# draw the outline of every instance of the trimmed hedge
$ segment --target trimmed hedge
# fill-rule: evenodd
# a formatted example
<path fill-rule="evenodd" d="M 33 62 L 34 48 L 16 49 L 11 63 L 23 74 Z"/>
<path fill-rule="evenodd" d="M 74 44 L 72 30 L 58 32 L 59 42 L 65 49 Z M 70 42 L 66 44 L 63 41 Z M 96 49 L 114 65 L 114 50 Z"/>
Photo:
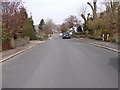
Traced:
<path fill-rule="evenodd" d="M 120 45 L 120 41 L 118 42 L 116 43 Z"/>
<path fill-rule="evenodd" d="M 72 34 L 77 35 L 85 35 L 85 32 L 75 32 Z"/>
<path fill-rule="evenodd" d="M 102 40 L 102 37 L 100 37 L 88 36 L 90 39 L 101 40 Z"/>
<path fill-rule="evenodd" d="M 89 35 L 88 38 L 93 39 L 94 39 L 94 36 Z"/>
<path fill-rule="evenodd" d="M 89 35 L 88 38 L 98 40 L 102 40 L 102 37 L 96 37 Z M 115 41 L 115 39 L 109 39 L 107 42 L 115 43 L 120 45 L 120 41 L 118 42 Z"/>
<path fill-rule="evenodd" d="M 102 38 L 100 37 L 94 37 L 95 40 L 102 40 Z"/>

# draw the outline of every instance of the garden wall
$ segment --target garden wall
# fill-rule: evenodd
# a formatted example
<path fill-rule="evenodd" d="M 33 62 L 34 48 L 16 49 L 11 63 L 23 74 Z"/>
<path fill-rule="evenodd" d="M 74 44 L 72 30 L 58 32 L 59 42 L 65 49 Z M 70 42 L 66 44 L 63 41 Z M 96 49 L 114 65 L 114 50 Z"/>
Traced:
<path fill-rule="evenodd" d="M 16 48 L 22 46 L 26 45 L 26 44 L 30 43 L 30 38 L 28 37 L 24 37 L 26 38 L 20 38 L 13 40 L 15 39 L 10 39 L 12 40 L 8 43 L 1 44 L 3 45 L 1 46 L 0 44 L 0 52 L 3 51 L 10 49 Z"/>
<path fill-rule="evenodd" d="M 23 46 L 29 43 L 30 43 L 30 38 L 28 37 L 24 37 L 26 38 L 21 38 L 17 39 L 13 40 L 15 39 L 12 39 L 10 44 L 11 48 L 15 48 L 21 46 Z"/>

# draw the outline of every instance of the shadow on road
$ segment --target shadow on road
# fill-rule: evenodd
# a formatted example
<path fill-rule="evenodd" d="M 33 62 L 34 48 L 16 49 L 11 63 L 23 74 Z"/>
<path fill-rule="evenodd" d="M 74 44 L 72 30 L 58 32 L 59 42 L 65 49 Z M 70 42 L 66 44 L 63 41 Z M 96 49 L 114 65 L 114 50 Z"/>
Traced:
<path fill-rule="evenodd" d="M 109 64 L 110 65 L 116 70 L 118 71 L 118 66 L 120 67 L 119 65 L 120 63 L 119 61 L 118 63 L 118 59 L 120 58 L 117 57 L 115 58 L 111 58 Z M 120 70 L 119 71 L 120 73 Z"/>

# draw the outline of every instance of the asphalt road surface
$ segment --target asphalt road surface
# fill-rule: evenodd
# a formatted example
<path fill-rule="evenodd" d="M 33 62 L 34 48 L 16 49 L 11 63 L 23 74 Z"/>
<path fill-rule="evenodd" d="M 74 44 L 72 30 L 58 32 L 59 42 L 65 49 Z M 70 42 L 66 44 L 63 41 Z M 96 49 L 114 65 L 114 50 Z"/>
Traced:
<path fill-rule="evenodd" d="M 58 35 L 54 35 L 51 40 L 45 42 L 37 46 L 32 49 L 13 58 L 8 60 L 9 61 L 4 62 L 2 66 L 3 74 L 2 73 L 3 85 L 2 83 L 3 88 L 118 88 L 118 53 L 98 47 L 93 46 L 76 40 L 68 39 L 61 39 Z"/>

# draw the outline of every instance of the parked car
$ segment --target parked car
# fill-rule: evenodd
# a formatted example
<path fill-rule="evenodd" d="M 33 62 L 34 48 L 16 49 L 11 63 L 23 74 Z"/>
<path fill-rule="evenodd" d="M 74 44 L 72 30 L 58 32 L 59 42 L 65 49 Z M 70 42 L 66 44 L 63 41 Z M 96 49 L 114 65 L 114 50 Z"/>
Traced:
<path fill-rule="evenodd" d="M 65 39 L 70 39 L 71 37 L 72 36 L 68 33 L 70 32 L 63 32 L 62 38 Z"/>
<path fill-rule="evenodd" d="M 63 33 L 60 33 L 59 36 L 62 37 Z"/>
<path fill-rule="evenodd" d="M 73 37 L 73 33 L 71 32 L 69 32 L 70 36 Z"/>

